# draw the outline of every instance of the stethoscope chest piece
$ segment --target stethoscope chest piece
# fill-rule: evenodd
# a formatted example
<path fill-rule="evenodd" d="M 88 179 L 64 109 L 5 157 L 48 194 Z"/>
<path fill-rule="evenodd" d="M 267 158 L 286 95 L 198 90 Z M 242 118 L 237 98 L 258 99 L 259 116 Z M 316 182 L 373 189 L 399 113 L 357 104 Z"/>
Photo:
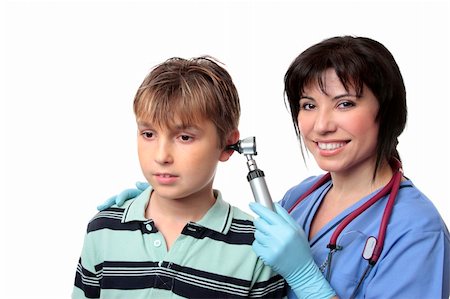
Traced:
<path fill-rule="evenodd" d="M 377 240 L 374 236 L 370 236 L 366 241 L 362 254 L 362 256 L 365 260 L 369 260 L 372 258 L 373 254 L 377 241 Z"/>

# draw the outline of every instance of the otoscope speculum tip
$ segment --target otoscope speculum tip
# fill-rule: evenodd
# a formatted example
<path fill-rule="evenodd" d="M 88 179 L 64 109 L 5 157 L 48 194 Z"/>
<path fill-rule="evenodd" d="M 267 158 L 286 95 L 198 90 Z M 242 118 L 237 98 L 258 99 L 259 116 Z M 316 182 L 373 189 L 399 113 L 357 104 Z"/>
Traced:
<path fill-rule="evenodd" d="M 237 143 L 233 144 L 227 146 L 227 149 L 231 149 L 236 151 L 240 153 L 240 154 L 249 155 L 257 155 L 256 146 L 256 139 L 253 135 L 253 137 L 249 137 L 238 141 Z"/>

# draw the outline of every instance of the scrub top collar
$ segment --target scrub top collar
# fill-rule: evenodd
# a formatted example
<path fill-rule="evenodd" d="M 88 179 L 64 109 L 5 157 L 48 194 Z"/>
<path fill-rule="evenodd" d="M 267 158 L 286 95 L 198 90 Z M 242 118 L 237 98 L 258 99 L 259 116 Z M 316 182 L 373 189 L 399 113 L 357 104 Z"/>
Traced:
<path fill-rule="evenodd" d="M 213 190 L 216 201 L 212 207 L 207 212 L 198 222 L 190 222 L 195 224 L 223 234 L 227 234 L 231 226 L 233 217 L 233 210 L 230 204 L 224 201 L 219 190 Z M 150 199 L 150 195 L 153 189 L 150 186 L 134 199 L 124 203 L 125 210 L 122 219 L 122 223 L 137 221 L 148 222 L 153 220 L 145 218 L 145 211 Z"/>
<path fill-rule="evenodd" d="M 343 211 L 327 224 L 315 235 L 310 239 L 310 245 L 313 246 L 324 236 L 331 230 L 333 230 L 352 212 L 361 206 L 373 197 L 376 193 L 380 191 L 381 188 L 374 191 L 349 207 Z M 309 212 L 305 213 L 306 216 L 303 220 L 303 226 L 306 234 L 309 235 L 313 218 L 317 211 L 325 195 L 329 190 L 332 186 L 331 181 L 326 183 L 315 191 L 310 196 L 316 197 L 316 200 L 311 201 L 306 209 Z M 410 187 L 414 184 L 408 179 L 400 183 L 400 188 Z M 388 197 L 389 195 L 384 196 Z"/>

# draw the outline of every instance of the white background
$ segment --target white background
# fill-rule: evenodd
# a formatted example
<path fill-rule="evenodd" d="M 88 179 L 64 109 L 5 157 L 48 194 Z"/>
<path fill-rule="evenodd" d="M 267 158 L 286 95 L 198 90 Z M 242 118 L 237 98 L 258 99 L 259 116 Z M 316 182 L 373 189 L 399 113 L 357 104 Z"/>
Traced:
<path fill-rule="evenodd" d="M 291 61 L 304 49 L 326 38 L 338 35 L 354 35 L 370 37 L 380 41 L 393 53 L 403 74 L 408 94 L 409 118 L 406 130 L 400 139 L 399 148 L 406 174 L 435 204 L 446 222 L 450 224 L 449 198 L 449 120 L 450 14 L 448 2 L 424 1 L 310 1 L 96 1 L 6 1 L 0 6 L 2 23 L 1 108 L 1 230 L 0 298 L 69 298 L 87 222 L 96 212 L 96 206 L 109 197 L 143 179 L 137 159 L 132 101 L 135 91 L 151 67 L 172 56 L 188 57 L 209 54 L 221 60 L 233 77 L 240 94 L 242 106 L 241 137 L 258 136 L 258 166 L 265 171 L 273 199 L 279 200 L 286 190 L 308 176 L 320 173 L 311 160 L 305 167 L 283 97 L 283 76 Z M 244 156 L 234 155 L 229 162 L 219 164 L 215 187 L 221 189 L 226 200 L 246 210 L 252 195 L 245 177 L 247 172 Z"/>

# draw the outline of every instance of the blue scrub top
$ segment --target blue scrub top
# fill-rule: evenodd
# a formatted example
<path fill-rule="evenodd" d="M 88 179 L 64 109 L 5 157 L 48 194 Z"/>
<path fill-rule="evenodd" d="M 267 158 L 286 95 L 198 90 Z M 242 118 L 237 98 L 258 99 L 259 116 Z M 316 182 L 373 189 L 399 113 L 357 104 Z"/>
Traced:
<path fill-rule="evenodd" d="M 400 187 L 386 232 L 386 237 L 381 255 L 378 261 L 369 273 L 360 288 L 356 298 L 449 298 L 450 268 L 450 236 L 445 224 L 431 201 L 413 185 L 412 181 L 408 180 L 401 183 Z M 340 298 L 349 298 L 368 265 L 368 261 L 362 258 L 362 254 L 366 241 L 369 236 L 377 237 L 382 216 L 388 199 L 388 194 L 364 212 L 349 224 L 341 233 L 336 243 L 344 248 L 335 253 L 332 260 L 330 284 Z M 310 245 L 315 262 L 320 267 L 326 261 L 329 250 L 327 246 L 334 231 L 341 221 L 350 213 L 367 201 L 379 191 L 377 190 L 344 211 L 319 231 L 310 241 Z M 291 215 L 305 231 L 308 237 L 313 218 L 324 196 L 331 186 L 331 180 L 306 198 L 292 211 Z M 321 177 L 310 177 L 287 192 L 280 204 L 287 210 L 294 204 L 297 199 Z M 290 297 L 296 298 L 291 290 Z"/>

